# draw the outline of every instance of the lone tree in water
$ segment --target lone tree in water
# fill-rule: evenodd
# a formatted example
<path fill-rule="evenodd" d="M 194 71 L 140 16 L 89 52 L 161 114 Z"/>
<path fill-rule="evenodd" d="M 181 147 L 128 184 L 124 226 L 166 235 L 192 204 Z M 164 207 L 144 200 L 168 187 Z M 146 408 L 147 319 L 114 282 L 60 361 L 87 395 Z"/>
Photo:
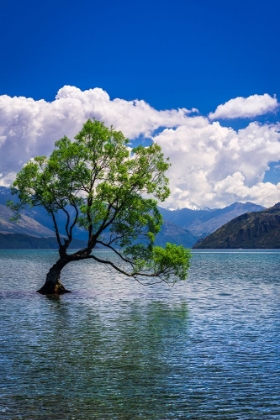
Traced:
<path fill-rule="evenodd" d="M 50 157 L 39 156 L 28 162 L 18 174 L 11 190 L 19 199 L 17 204 L 8 204 L 16 213 L 16 218 L 25 206 L 43 206 L 52 219 L 58 244 L 59 258 L 47 274 L 45 283 L 38 292 L 44 294 L 63 293 L 67 292 L 60 280 L 61 271 L 70 262 L 88 259 L 109 265 L 122 274 L 132 277 L 140 281 L 144 278 L 153 277 L 157 281 L 172 283 L 178 279 L 186 279 L 189 265 L 190 252 L 182 247 L 167 243 L 165 248 L 154 246 L 155 236 L 159 231 L 163 221 L 157 207 L 157 201 L 163 201 L 169 196 L 168 181 L 164 174 L 170 165 L 164 158 L 159 145 L 153 144 L 148 147 L 137 147 L 131 150 L 128 146 L 128 141 L 121 132 L 106 127 L 102 122 L 88 120 L 73 141 L 66 137 L 55 142 L 55 148 Z M 87 231 L 87 242 L 85 247 L 76 252 L 69 253 L 69 246 L 74 238 L 74 226 L 80 226 Z M 102 257 L 94 250 L 100 246 L 112 251 L 111 258 Z M 65 218 L 64 235 L 59 229 L 57 215 L 63 213 Z"/>

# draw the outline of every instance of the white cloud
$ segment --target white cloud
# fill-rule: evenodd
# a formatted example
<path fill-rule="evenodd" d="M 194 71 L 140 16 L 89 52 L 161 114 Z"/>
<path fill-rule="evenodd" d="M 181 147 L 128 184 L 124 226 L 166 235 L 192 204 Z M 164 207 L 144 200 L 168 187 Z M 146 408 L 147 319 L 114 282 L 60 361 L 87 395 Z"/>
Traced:
<path fill-rule="evenodd" d="M 262 95 L 253 95 L 246 98 L 242 97 L 238 97 L 230 100 L 223 104 L 218 106 L 214 113 L 210 113 L 208 117 L 210 120 L 219 119 L 250 118 L 265 114 L 274 110 L 278 107 L 278 103 L 276 97 L 272 97 L 266 93 Z"/>
<path fill-rule="evenodd" d="M 65 135 L 73 138 L 87 118 L 96 118 L 123 131 L 126 136 L 132 140 L 142 134 L 147 137 L 151 136 L 162 148 L 165 155 L 170 157 L 172 166 L 168 173 L 172 193 L 166 204 L 171 207 L 221 207 L 236 201 L 250 201 L 269 206 L 280 200 L 280 184 L 263 183 L 264 174 L 270 162 L 280 162 L 280 137 L 278 124 L 269 125 L 252 122 L 244 129 L 237 131 L 223 126 L 218 122 L 209 122 L 208 118 L 192 114 L 195 110 L 189 111 L 185 109 L 158 111 L 142 100 L 128 101 L 117 99 L 111 100 L 106 92 L 99 88 L 82 91 L 76 87 L 64 86 L 58 93 L 54 101 L 49 103 L 43 100 L 36 101 L 31 98 L 0 96 L 0 185 L 9 185 L 14 178 L 17 171 L 31 158 L 37 155 L 48 155 L 52 151 L 55 141 Z M 156 130 L 161 127 L 166 127 L 159 134 Z"/>
<path fill-rule="evenodd" d="M 10 97 L 6 95 L 0 96 L 0 158 L 1 172 L 5 173 L 19 170 L 25 162 L 33 156 L 49 154 L 53 148 L 54 141 L 65 135 L 72 137 L 80 130 L 83 123 L 89 118 L 96 118 L 123 131 L 128 138 L 134 138 L 141 134 L 148 136 L 156 129 L 161 126 L 173 127 L 184 123 L 186 116 L 191 112 L 186 109 L 159 111 L 155 110 L 143 101 L 127 101 L 119 99 L 111 100 L 106 92 L 99 88 L 91 89 L 83 92 L 76 87 L 66 86 L 59 90 L 55 100 L 50 103 L 43 100 L 37 101 L 30 98 L 20 97 Z"/>
<path fill-rule="evenodd" d="M 277 188 L 269 183 L 263 183 L 264 174 L 268 167 L 268 162 L 280 160 L 280 134 L 278 125 L 260 125 L 256 123 L 251 123 L 244 130 L 235 131 L 231 128 L 222 127 L 218 121 L 210 124 L 204 118 L 204 123 L 199 126 L 191 127 L 187 124 L 174 129 L 167 129 L 153 138 L 160 144 L 166 155 L 170 156 L 171 161 L 173 164 L 169 172 L 172 194 L 168 201 L 169 207 L 218 207 L 230 204 L 236 201 L 253 201 L 266 206 L 272 205 L 280 199 L 280 182 Z M 256 191 L 261 191 L 260 195 Z"/>

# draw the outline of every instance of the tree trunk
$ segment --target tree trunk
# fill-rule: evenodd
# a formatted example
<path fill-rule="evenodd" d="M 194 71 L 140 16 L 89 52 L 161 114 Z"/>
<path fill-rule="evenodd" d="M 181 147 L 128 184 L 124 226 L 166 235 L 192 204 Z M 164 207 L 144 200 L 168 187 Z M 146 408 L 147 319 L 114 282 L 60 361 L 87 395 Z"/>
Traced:
<path fill-rule="evenodd" d="M 63 268 L 70 260 L 64 259 L 60 259 L 52 266 L 47 275 L 46 278 L 45 284 L 38 290 L 38 292 L 44 295 L 53 294 L 61 294 L 70 292 L 69 290 L 65 289 L 65 288 L 60 281 L 60 275 L 61 271 Z"/>

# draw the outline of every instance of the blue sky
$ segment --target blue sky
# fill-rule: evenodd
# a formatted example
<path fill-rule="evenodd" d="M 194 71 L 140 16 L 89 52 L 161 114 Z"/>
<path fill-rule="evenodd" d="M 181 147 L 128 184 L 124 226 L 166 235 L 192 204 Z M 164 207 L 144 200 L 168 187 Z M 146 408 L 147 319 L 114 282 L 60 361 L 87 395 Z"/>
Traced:
<path fill-rule="evenodd" d="M 58 91 L 66 85 L 78 88 L 82 92 L 99 87 L 110 96 L 110 101 L 119 98 L 125 101 L 142 100 L 152 108 L 159 111 L 183 108 L 198 110 L 197 116 L 205 118 L 220 105 L 238 97 L 247 98 L 257 94 L 280 98 L 280 80 L 279 76 L 280 58 L 280 30 L 279 26 L 280 2 L 275 0 L 259 1 L 248 0 L 229 2 L 222 0 L 148 0 L 135 1 L 127 0 L 82 1 L 77 2 L 53 0 L 47 2 L 10 0 L 1 4 L 0 23 L 1 40 L 0 47 L 0 96 L 31 98 L 36 101 L 43 99 L 50 103 L 54 101 Z M 249 116 L 241 113 L 237 118 L 219 117 L 217 122 L 223 127 L 231 127 L 235 130 L 244 129 L 255 121 L 263 127 L 279 122 L 279 106 L 267 105 L 267 111 L 252 112 Z M 277 143 L 279 139 L 274 138 L 275 154 L 267 155 L 265 163 L 271 170 L 264 170 L 264 162 L 253 178 L 240 172 L 248 189 L 261 181 L 277 184 L 279 180 L 279 159 Z M 209 190 L 209 200 L 174 199 L 173 205 L 212 206 L 226 204 L 235 199 L 262 201 L 257 194 L 242 193 L 239 197 L 237 191 L 223 200 L 213 199 Z M 12 122 L 0 115 L 1 131 L 6 133 Z M 144 133 L 139 129 L 133 136 L 154 136 L 158 127 Z M 20 119 L 24 119 L 28 105 L 21 104 Z M 21 134 L 20 148 L 30 150 Z M 224 180 L 228 177 L 237 177 L 236 172 L 225 174 Z M 185 181 L 181 180 L 180 189 L 189 188 Z M 1 167 L 0 157 L 0 172 L 6 176 L 8 169 Z M 10 160 L 11 172 L 19 168 Z M 7 151 L 2 145 L 2 158 Z M 262 204 L 275 200 L 275 195 Z M 1 144 L 9 142 L 6 135 Z M 213 185 L 222 179 L 211 180 Z"/>

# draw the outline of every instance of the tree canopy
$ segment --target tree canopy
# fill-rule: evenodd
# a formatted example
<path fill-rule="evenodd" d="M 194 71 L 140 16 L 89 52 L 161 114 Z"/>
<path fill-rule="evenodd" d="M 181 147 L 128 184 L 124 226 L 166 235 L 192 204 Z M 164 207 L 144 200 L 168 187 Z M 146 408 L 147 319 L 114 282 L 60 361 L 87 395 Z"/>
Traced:
<path fill-rule="evenodd" d="M 24 206 L 43 206 L 52 218 L 59 251 L 59 259 L 49 272 L 45 284 L 38 292 L 45 293 L 62 293 L 67 291 L 60 282 L 60 273 L 63 267 L 70 262 L 85 259 L 91 259 L 109 265 L 121 273 L 136 279 L 152 278 L 156 281 L 174 282 L 178 279 L 186 279 L 191 252 L 183 247 L 168 243 L 165 248 L 154 246 L 155 236 L 160 230 L 163 221 L 156 204 L 165 200 L 169 196 L 168 180 L 165 174 L 170 165 L 163 155 L 160 146 L 154 143 L 147 147 L 140 146 L 132 149 L 122 132 L 107 127 L 101 122 L 94 120 L 88 120 L 72 142 L 66 135 L 55 143 L 55 148 L 50 157 L 38 156 L 27 163 L 18 174 L 12 186 L 12 191 L 19 199 L 17 203 L 8 203 L 15 212 L 17 218 Z M 70 254 L 68 248 L 74 236 L 76 226 L 82 227 L 87 233 L 87 241 L 84 248 Z M 96 247 L 101 246 L 111 251 L 116 258 L 106 258 L 95 252 Z M 64 214 L 65 228 L 63 234 L 59 229 L 57 218 L 59 212 Z"/>

